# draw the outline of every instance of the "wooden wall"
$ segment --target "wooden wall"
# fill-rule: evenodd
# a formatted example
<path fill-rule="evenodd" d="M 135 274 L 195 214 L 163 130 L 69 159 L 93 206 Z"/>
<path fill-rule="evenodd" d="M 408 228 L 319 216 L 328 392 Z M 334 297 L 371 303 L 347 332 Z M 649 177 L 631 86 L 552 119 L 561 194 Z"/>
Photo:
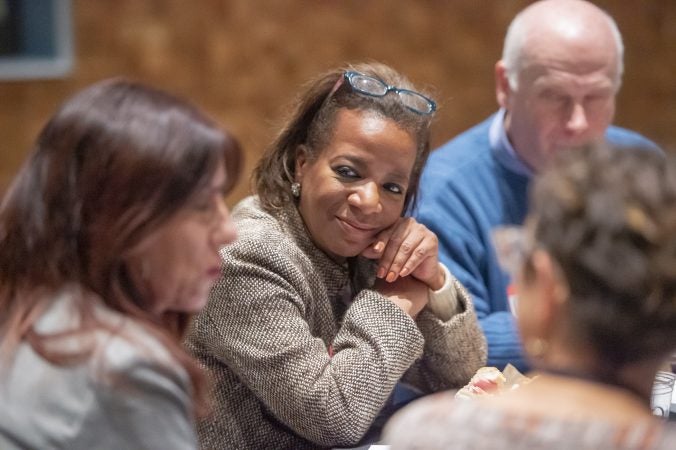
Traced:
<path fill-rule="evenodd" d="M 233 203 L 248 192 L 248 174 L 301 84 L 321 71 L 348 62 L 373 59 L 389 63 L 420 84 L 433 87 L 441 107 L 434 128 L 434 144 L 440 144 L 494 111 L 493 65 L 499 57 L 505 29 L 515 13 L 529 2 L 524 0 L 306 0 L 73 0 L 77 65 L 69 78 L 47 81 L 0 82 L 0 193 L 4 190 L 24 158 L 36 133 L 61 101 L 76 90 L 92 82 L 111 76 L 130 76 L 191 98 L 241 139 L 246 151 L 246 173 L 229 202 Z M 670 0 L 621 1 L 596 1 L 616 18 L 625 38 L 627 67 L 615 122 L 640 131 L 670 149 L 676 148 L 676 1 Z"/>

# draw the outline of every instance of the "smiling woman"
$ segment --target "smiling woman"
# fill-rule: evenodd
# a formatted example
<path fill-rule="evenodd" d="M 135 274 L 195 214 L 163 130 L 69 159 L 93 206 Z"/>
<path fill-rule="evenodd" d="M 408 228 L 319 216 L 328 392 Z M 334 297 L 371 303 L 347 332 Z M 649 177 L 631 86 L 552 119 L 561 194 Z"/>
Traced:
<path fill-rule="evenodd" d="M 401 215 L 409 183 L 410 169 L 414 165 L 416 144 L 412 136 L 392 121 L 369 112 L 345 109 L 337 113 L 333 138 L 324 150 L 312 161 L 302 146 L 296 160 L 295 180 L 304 188 L 299 200 L 299 210 L 315 243 L 336 259 L 358 255 L 375 241 L 378 233 L 396 221 Z"/>
<path fill-rule="evenodd" d="M 223 276 L 212 292 L 206 308 L 197 317 L 188 342 L 195 354 L 216 375 L 216 412 L 197 426 L 201 444 L 206 448 L 309 448 L 354 445 L 375 438 L 384 419 L 397 407 L 405 388 L 417 395 L 463 385 L 485 361 L 485 346 L 469 296 L 437 259 L 438 245 L 435 235 L 404 213 L 415 199 L 420 171 L 429 153 L 429 126 L 435 103 L 415 89 L 409 81 L 389 67 L 374 63 L 334 70 L 315 79 L 304 93 L 282 131 L 258 164 L 254 176 L 256 196 L 245 199 L 232 212 L 240 234 L 237 243 L 222 250 Z"/>

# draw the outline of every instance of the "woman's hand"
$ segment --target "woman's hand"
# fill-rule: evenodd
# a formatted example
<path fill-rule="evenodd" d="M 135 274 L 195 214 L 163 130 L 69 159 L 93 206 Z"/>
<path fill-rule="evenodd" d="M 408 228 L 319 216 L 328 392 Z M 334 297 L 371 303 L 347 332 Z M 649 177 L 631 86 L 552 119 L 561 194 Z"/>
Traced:
<path fill-rule="evenodd" d="M 429 299 L 429 289 L 426 284 L 412 277 L 401 277 L 392 282 L 388 282 L 380 279 L 375 282 L 374 289 L 386 297 L 398 306 L 414 320 L 418 314 L 426 305 Z"/>
<path fill-rule="evenodd" d="M 395 224 L 380 232 L 372 245 L 362 252 L 363 256 L 373 259 L 379 259 L 377 277 L 393 283 L 398 278 L 410 275 L 424 283 L 432 290 L 439 290 L 445 282 L 444 274 L 438 262 L 438 240 L 435 234 L 411 217 L 401 217 Z"/>

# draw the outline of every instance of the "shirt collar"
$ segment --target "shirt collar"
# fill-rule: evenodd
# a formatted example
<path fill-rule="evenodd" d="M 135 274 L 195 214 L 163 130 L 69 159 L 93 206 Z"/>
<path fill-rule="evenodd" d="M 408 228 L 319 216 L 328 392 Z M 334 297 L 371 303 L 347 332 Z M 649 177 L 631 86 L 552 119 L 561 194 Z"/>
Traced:
<path fill-rule="evenodd" d="M 504 121 L 506 110 L 501 108 L 494 117 L 490 125 L 489 134 L 489 140 L 491 148 L 497 160 L 506 168 L 511 171 L 524 176 L 529 177 L 533 177 L 533 171 L 523 162 L 514 149 L 508 138 L 504 125 Z"/>

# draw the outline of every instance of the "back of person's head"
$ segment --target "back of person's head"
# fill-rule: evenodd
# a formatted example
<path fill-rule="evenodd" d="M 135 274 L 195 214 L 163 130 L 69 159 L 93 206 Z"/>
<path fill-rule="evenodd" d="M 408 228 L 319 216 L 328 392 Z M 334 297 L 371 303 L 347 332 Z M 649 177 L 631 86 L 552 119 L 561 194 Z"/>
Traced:
<path fill-rule="evenodd" d="M 535 248 L 543 248 L 559 266 L 569 292 L 566 311 L 571 334 L 585 345 L 590 345 L 603 366 L 618 367 L 644 360 L 654 360 L 667 355 L 676 347 L 676 159 L 651 150 L 591 147 L 562 154 L 556 164 L 538 178 L 533 188 L 531 213 Z M 523 276 L 529 277 L 528 264 Z"/>
<path fill-rule="evenodd" d="M 504 42 L 502 60 L 505 65 L 510 86 L 514 90 L 518 89 L 519 74 L 525 68 L 533 50 L 545 35 L 552 38 L 547 43 L 557 42 L 561 45 L 570 45 L 578 38 L 601 46 L 610 40 L 615 48 L 616 67 L 616 87 L 619 88 L 624 67 L 623 62 L 624 47 L 621 34 L 614 19 L 607 13 L 592 3 L 585 0 L 541 0 L 531 4 L 514 17 L 508 28 Z M 582 56 L 583 51 L 577 53 Z"/>
<path fill-rule="evenodd" d="M 226 190 L 237 180 L 240 152 L 238 143 L 190 104 L 165 92 L 134 82 L 115 79 L 97 83 L 81 91 L 66 101 L 42 129 L 29 156 L 3 199 L 0 212 L 0 306 L 6 312 L 0 326 L 5 335 L 19 339 L 30 327 L 29 317 L 35 317 L 41 297 L 30 292 L 52 292 L 67 284 L 75 284 L 94 294 L 115 311 L 170 329 L 180 334 L 187 324 L 188 315 L 178 313 L 159 318 L 150 313 L 149 306 L 133 287 L 126 262 L 130 251 L 186 206 L 193 196 L 208 185 L 216 170 L 224 164 L 227 173 Z"/>
<path fill-rule="evenodd" d="M 295 105 L 277 137 L 268 148 L 253 173 L 254 189 L 264 207 L 269 210 L 277 209 L 293 201 L 290 186 L 294 179 L 296 153 L 300 146 L 304 146 L 307 155 L 314 159 L 332 139 L 337 112 L 343 108 L 370 112 L 391 120 L 414 137 L 417 144 L 417 155 L 405 203 L 408 207 L 415 198 L 419 176 L 429 152 L 429 127 L 436 105 L 432 102 L 426 104 L 423 98 L 421 108 L 430 108 L 422 113 L 414 111 L 402 101 L 401 97 L 392 91 L 383 96 L 369 95 L 356 91 L 346 77 L 349 72 L 356 72 L 382 81 L 386 85 L 428 96 L 416 87 L 404 76 L 385 64 L 373 62 L 357 64 L 331 70 L 310 81 L 298 97 Z"/>

